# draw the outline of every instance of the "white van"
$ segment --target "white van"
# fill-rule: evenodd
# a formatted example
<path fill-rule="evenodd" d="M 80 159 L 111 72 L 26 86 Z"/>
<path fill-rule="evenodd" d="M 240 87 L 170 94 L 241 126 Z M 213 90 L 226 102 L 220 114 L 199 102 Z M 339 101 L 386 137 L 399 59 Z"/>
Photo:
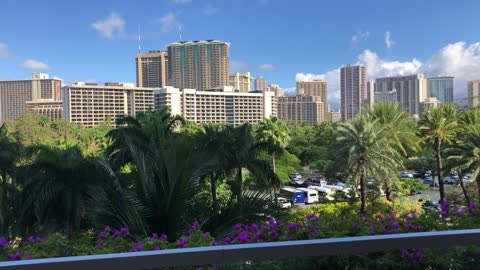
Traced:
<path fill-rule="evenodd" d="M 305 204 L 308 204 L 319 203 L 319 200 L 318 191 L 313 189 L 305 188 L 297 188 L 297 190 L 304 192 L 305 196 Z"/>
<path fill-rule="evenodd" d="M 335 190 L 334 190 L 330 188 L 317 186 L 308 186 L 308 189 L 312 189 L 318 191 L 319 193 L 323 193 L 328 200 L 333 201 L 334 199 Z"/>

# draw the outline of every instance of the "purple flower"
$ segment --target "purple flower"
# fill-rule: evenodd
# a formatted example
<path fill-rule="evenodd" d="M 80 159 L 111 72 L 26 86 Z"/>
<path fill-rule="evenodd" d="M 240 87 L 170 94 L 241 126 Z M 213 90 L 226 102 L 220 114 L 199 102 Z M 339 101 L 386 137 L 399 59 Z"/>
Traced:
<path fill-rule="evenodd" d="M 395 218 L 395 215 L 391 214 L 393 215 L 388 215 L 386 218 L 387 221 L 391 221 L 395 220 L 396 216 Z"/>
<path fill-rule="evenodd" d="M 317 217 L 316 216 L 313 212 L 312 214 L 308 214 L 306 217 L 307 222 L 308 221 Z"/>
<path fill-rule="evenodd" d="M 247 243 L 249 239 L 248 233 L 245 231 L 242 232 L 233 239 L 240 243 Z"/>
<path fill-rule="evenodd" d="M 423 231 L 423 227 L 419 225 L 417 226 L 416 227 L 416 231 L 418 232 L 422 232 Z"/>
<path fill-rule="evenodd" d="M 199 229 L 200 225 L 198 221 L 196 220 L 195 220 L 192 225 L 192 228 L 195 230 Z"/>
<path fill-rule="evenodd" d="M 127 227 L 122 227 L 124 228 L 121 228 L 120 232 L 121 236 L 124 236 L 128 234 L 129 232 Z"/>
<path fill-rule="evenodd" d="M 352 227 L 356 230 L 360 229 L 359 228 L 359 225 L 355 220 L 352 224 Z"/>
<path fill-rule="evenodd" d="M 9 243 L 8 240 L 7 240 L 3 237 L 1 238 L 0 239 L 0 245 L 4 248 L 6 248 L 7 247 Z"/>
<path fill-rule="evenodd" d="M 469 207 L 472 211 L 473 210 L 477 208 L 477 206 L 473 201 L 472 203 L 470 203 Z"/>
<path fill-rule="evenodd" d="M 441 214 L 442 218 L 444 218 L 448 217 L 451 207 L 449 203 L 445 201 L 440 204 L 441 212 L 442 212 Z"/>
<path fill-rule="evenodd" d="M 32 254 L 28 254 L 26 258 L 27 259 L 33 259 L 33 255 Z"/>
<path fill-rule="evenodd" d="M 109 232 L 110 234 L 111 230 L 109 226 L 107 226 L 104 228 L 104 232 L 108 234 Z"/>
<path fill-rule="evenodd" d="M 192 229 L 191 227 L 188 231 L 188 235 L 192 235 L 194 231 L 193 227 Z"/>
<path fill-rule="evenodd" d="M 423 260 L 424 258 L 424 249 L 422 248 L 420 249 L 415 253 L 413 258 L 415 262 L 419 262 Z"/>
<path fill-rule="evenodd" d="M 288 228 L 289 231 L 294 231 L 300 228 L 301 228 L 301 224 L 297 222 L 298 223 L 289 224 L 287 228 Z"/>
<path fill-rule="evenodd" d="M 232 240 L 228 237 L 227 236 L 224 240 L 224 243 L 229 245 L 230 244 L 232 243 Z"/>
<path fill-rule="evenodd" d="M 464 210 L 462 209 L 458 209 L 455 213 L 456 216 L 460 216 L 464 214 Z"/>
<path fill-rule="evenodd" d="M 409 231 L 414 230 L 415 226 L 413 224 L 409 223 L 408 223 L 406 227 Z"/>
<path fill-rule="evenodd" d="M 392 225 L 392 228 L 396 230 L 399 229 L 400 226 L 398 222 L 394 222 Z"/>
<path fill-rule="evenodd" d="M 272 231 L 271 233 L 270 231 L 270 236 L 274 238 L 278 237 L 279 235 L 277 231 Z"/>
<path fill-rule="evenodd" d="M 38 235 L 35 239 L 36 242 L 38 243 L 42 242 L 42 240 Z"/>
<path fill-rule="evenodd" d="M 216 246 L 216 244 L 217 244 L 215 239 L 213 239 L 210 244 L 212 246 Z"/>
<path fill-rule="evenodd" d="M 258 231 L 259 227 L 258 228 L 258 224 L 252 224 L 251 227 L 252 231 L 254 232 Z"/>
<path fill-rule="evenodd" d="M 206 233 L 202 233 L 202 237 L 205 238 L 209 238 L 210 237 L 210 233 L 208 232 L 204 232 Z"/>
<path fill-rule="evenodd" d="M 409 215 L 405 217 L 405 221 L 406 219 L 408 221 L 417 219 L 417 216 L 414 214 L 410 215 Z"/>
<path fill-rule="evenodd" d="M 262 232 L 256 235 L 256 240 L 258 241 L 262 241 L 264 238 L 264 233 Z"/>
<path fill-rule="evenodd" d="M 115 231 L 112 236 L 111 238 L 112 240 L 121 236 L 121 232 L 119 231 Z"/>
<path fill-rule="evenodd" d="M 410 256 L 410 254 L 408 250 L 407 249 L 403 249 L 401 255 L 402 253 L 402 257 L 405 258 L 409 258 Z"/>
<path fill-rule="evenodd" d="M 182 237 L 177 243 L 178 247 L 181 248 L 185 247 L 185 246 L 188 242 L 188 238 L 184 237 Z"/>
<path fill-rule="evenodd" d="M 166 234 L 162 234 L 160 237 L 160 240 L 166 242 L 167 240 L 168 239 Z"/>
<path fill-rule="evenodd" d="M 14 261 L 21 260 L 22 256 L 22 253 L 18 252 L 14 254 L 12 254 L 8 256 L 9 260 Z"/>
<path fill-rule="evenodd" d="M 127 251 L 130 252 L 135 252 L 135 248 L 131 248 Z"/>
<path fill-rule="evenodd" d="M 100 232 L 98 236 L 99 239 L 104 240 L 106 239 L 106 236 L 104 232 Z"/>
<path fill-rule="evenodd" d="M 153 248 L 153 250 L 160 250 L 161 248 L 157 245 L 156 244 Z"/>
<path fill-rule="evenodd" d="M 151 240 L 155 240 L 159 239 L 159 237 L 157 233 L 153 233 L 151 239 Z"/>
<path fill-rule="evenodd" d="M 232 229 L 235 231 L 240 231 L 242 227 L 242 225 L 241 224 L 238 224 L 234 225 Z"/>
<path fill-rule="evenodd" d="M 136 251 L 142 251 L 143 249 L 143 244 L 140 242 L 138 242 L 135 248 Z"/>
<path fill-rule="evenodd" d="M 372 230 L 369 232 L 369 235 L 376 235 L 376 232 Z"/>
<path fill-rule="evenodd" d="M 29 243 L 34 243 L 35 242 L 35 238 L 33 236 L 29 236 L 27 240 L 28 240 Z"/>
<path fill-rule="evenodd" d="M 97 249 L 101 250 L 103 247 L 104 242 L 102 241 L 100 241 L 97 246 Z"/>

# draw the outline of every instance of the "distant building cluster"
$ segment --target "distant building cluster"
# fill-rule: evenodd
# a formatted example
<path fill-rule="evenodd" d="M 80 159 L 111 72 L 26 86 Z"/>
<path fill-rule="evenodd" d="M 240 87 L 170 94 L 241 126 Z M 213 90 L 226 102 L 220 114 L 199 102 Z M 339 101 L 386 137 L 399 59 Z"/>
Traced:
<path fill-rule="evenodd" d="M 170 108 L 171 113 L 197 123 L 222 123 L 236 125 L 247 123 L 256 123 L 273 116 L 296 123 L 308 123 L 314 125 L 325 121 L 332 122 L 351 119 L 367 106 L 371 106 L 376 102 L 399 102 L 405 110 L 415 118 L 428 109 L 453 100 L 454 77 L 448 76 L 425 78 L 423 74 L 416 74 L 378 78 L 369 81 L 366 65 L 345 65 L 340 70 L 340 92 L 341 102 L 339 111 L 331 111 L 328 101 L 328 83 L 324 80 L 297 81 L 295 95 L 284 95 L 282 88 L 277 84 L 269 84 L 263 76 L 253 77 L 250 72 L 238 72 L 229 74 L 229 43 L 219 40 L 175 41 L 166 46 L 166 50 L 155 50 L 144 53 L 140 51 L 135 55 L 136 77 L 136 84 L 112 82 L 101 85 L 90 83 L 78 82 L 63 86 L 61 80 L 49 78 L 48 74 L 34 73 L 29 80 L 0 81 L 0 124 L 8 120 L 14 121 L 27 111 L 35 115 L 47 117 L 51 119 L 62 119 L 81 124 L 86 127 L 94 127 L 106 122 L 114 127 L 118 117 L 124 115 L 134 116 L 137 112 L 160 109 L 164 107 Z M 468 81 L 468 107 L 480 107 L 480 80 Z"/>

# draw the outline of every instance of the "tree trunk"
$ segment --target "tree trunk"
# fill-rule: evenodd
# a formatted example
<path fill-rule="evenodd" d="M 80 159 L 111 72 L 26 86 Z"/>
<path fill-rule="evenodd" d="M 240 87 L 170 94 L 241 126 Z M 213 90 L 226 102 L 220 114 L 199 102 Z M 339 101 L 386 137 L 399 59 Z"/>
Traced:
<path fill-rule="evenodd" d="M 366 212 L 366 183 L 365 178 L 363 174 L 363 172 L 360 178 L 360 186 L 361 204 L 361 208 L 360 212 L 363 214 L 367 213 Z"/>
<path fill-rule="evenodd" d="M 2 203 L 2 210 L 3 218 L 5 219 L 9 218 L 9 213 L 7 203 L 8 205 L 8 192 L 7 173 L 2 171 L 3 196 Z M 6 220 L 4 220 L 2 230 L 2 235 L 7 235 L 8 225 L 9 222 Z"/>
<path fill-rule="evenodd" d="M 457 171 L 458 177 L 459 175 L 459 180 L 461 188 L 465 198 L 467 208 L 469 207 L 471 202 L 467 191 L 465 185 L 465 183 L 463 181 L 463 173 L 462 175 L 461 171 Z"/>
<path fill-rule="evenodd" d="M 385 191 L 385 195 L 387 200 L 391 202 L 392 201 L 391 196 L 391 194 L 390 187 L 387 187 Z"/>
<path fill-rule="evenodd" d="M 480 196 L 480 174 L 478 174 L 476 178 L 477 186 L 479 194 Z M 479 200 L 480 202 L 480 197 Z"/>
<path fill-rule="evenodd" d="M 273 151 L 272 154 L 272 162 L 273 172 L 276 173 L 276 169 L 275 158 L 275 151 Z"/>
<path fill-rule="evenodd" d="M 242 194 L 242 167 L 238 167 L 236 181 L 236 193 L 237 201 L 240 201 Z"/>
<path fill-rule="evenodd" d="M 436 141 L 436 152 L 437 166 L 437 170 L 439 186 L 440 197 L 440 201 L 442 204 L 445 200 L 445 196 L 443 179 L 442 174 L 442 168 L 441 149 L 441 140 L 439 137 Z M 434 184 L 434 176 L 432 176 L 433 186 Z"/>
<path fill-rule="evenodd" d="M 211 189 L 212 203 L 212 207 L 215 213 L 216 211 L 217 213 L 218 205 L 217 201 L 216 186 L 216 181 L 217 183 L 216 177 L 214 172 L 212 172 L 211 175 Z"/>

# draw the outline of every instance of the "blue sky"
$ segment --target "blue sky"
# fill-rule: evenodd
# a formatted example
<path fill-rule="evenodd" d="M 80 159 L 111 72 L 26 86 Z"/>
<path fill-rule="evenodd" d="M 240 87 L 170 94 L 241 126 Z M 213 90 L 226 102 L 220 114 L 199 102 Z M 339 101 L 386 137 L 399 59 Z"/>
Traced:
<path fill-rule="evenodd" d="M 338 69 L 342 64 L 355 63 L 367 64 L 370 78 L 393 75 L 422 72 L 429 76 L 443 74 L 455 76 L 455 97 L 460 98 L 466 96 L 465 82 L 470 79 L 480 79 L 480 30 L 478 16 L 480 0 L 455 1 L 437 0 L 367 1 L 257 0 L 169 0 L 64 1 L 2 0 L 0 4 L 0 79 L 27 79 L 32 72 L 44 72 L 63 79 L 67 83 L 75 81 L 118 81 L 135 82 L 134 54 L 137 50 L 137 28 L 140 23 L 142 36 L 142 50 L 164 50 L 166 44 L 179 40 L 179 24 L 183 25 L 183 40 L 220 39 L 230 42 L 230 64 L 232 71 L 250 71 L 254 76 L 263 75 L 271 83 L 276 83 L 291 92 L 296 80 L 318 78 L 327 79 L 329 86 L 329 98 L 333 108 L 338 107 Z"/>

